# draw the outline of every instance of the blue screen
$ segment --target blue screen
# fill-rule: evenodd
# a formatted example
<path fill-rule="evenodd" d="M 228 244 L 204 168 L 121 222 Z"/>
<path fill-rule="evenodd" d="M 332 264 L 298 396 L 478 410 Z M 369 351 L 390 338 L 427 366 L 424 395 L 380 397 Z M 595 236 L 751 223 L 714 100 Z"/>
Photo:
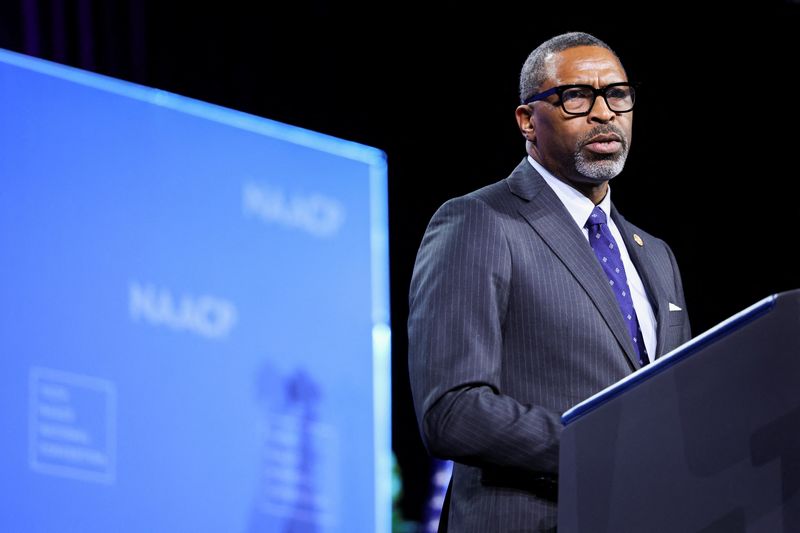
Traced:
<path fill-rule="evenodd" d="M 4 435 L 0 442 L 0 531 L 163 532 L 366 532 L 390 530 L 390 500 L 388 256 L 385 155 L 379 150 L 170 94 L 0 50 L 0 423 Z"/>

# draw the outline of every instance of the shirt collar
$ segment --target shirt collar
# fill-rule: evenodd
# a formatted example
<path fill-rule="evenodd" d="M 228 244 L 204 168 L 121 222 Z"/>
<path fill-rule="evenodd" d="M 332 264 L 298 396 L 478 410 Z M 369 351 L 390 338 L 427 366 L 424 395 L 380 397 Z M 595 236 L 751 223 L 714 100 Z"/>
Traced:
<path fill-rule="evenodd" d="M 563 204 L 579 228 L 583 229 L 585 224 L 596 205 L 579 191 L 571 186 L 555 177 L 539 163 L 528 154 L 527 158 L 529 162 L 556 194 Z M 611 217 L 610 209 L 611 203 L 610 199 L 611 195 L 611 189 L 609 184 L 606 195 L 599 205 L 606 214 L 609 221 Z"/>

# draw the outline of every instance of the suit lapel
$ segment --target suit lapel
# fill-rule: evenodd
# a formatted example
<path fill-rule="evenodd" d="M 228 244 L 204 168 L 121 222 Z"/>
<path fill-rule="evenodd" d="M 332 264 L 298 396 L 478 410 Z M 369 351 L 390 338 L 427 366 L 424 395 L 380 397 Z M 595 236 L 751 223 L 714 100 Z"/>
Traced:
<path fill-rule="evenodd" d="M 633 345 L 622 317 L 618 303 L 609 285 L 608 280 L 584 235 L 557 196 L 527 161 L 523 160 L 507 180 L 511 192 L 527 201 L 519 206 L 518 211 L 534 229 L 553 252 L 570 271 L 588 294 L 624 351 L 626 357 L 631 365 L 638 370 L 640 366 L 635 354 Z"/>
<path fill-rule="evenodd" d="M 633 231 L 627 222 L 616 210 L 612 204 L 612 216 L 619 229 L 630 257 L 644 285 L 657 321 L 656 330 L 657 342 L 655 359 L 663 355 L 666 340 L 668 316 L 668 299 L 657 277 L 655 265 L 649 252 L 650 248 L 645 241 L 641 246 L 632 240 Z"/>

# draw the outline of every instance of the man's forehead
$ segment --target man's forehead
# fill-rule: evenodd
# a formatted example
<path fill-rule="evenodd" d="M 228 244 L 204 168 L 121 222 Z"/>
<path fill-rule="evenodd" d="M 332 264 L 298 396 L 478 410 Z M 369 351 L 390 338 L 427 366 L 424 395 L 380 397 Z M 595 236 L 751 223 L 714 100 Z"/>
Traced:
<path fill-rule="evenodd" d="M 561 80 L 579 77 L 586 77 L 591 78 L 609 76 L 625 76 L 624 69 L 615 55 L 608 49 L 595 46 L 581 46 L 571 48 L 548 55 L 545 59 L 548 78 L 555 80 Z"/>

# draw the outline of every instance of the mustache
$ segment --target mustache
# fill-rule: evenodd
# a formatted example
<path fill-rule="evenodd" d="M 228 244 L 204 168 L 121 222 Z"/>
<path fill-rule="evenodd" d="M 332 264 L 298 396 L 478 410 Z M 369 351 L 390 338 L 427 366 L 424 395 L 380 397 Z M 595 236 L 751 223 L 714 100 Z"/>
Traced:
<path fill-rule="evenodd" d="M 627 138 L 622 129 L 615 125 L 611 124 L 602 124 L 595 127 L 581 138 L 578 143 L 578 149 L 588 144 L 591 139 L 599 135 L 608 134 L 613 134 L 619 137 L 620 141 L 623 145 L 623 149 L 627 149 L 629 143 Z"/>

